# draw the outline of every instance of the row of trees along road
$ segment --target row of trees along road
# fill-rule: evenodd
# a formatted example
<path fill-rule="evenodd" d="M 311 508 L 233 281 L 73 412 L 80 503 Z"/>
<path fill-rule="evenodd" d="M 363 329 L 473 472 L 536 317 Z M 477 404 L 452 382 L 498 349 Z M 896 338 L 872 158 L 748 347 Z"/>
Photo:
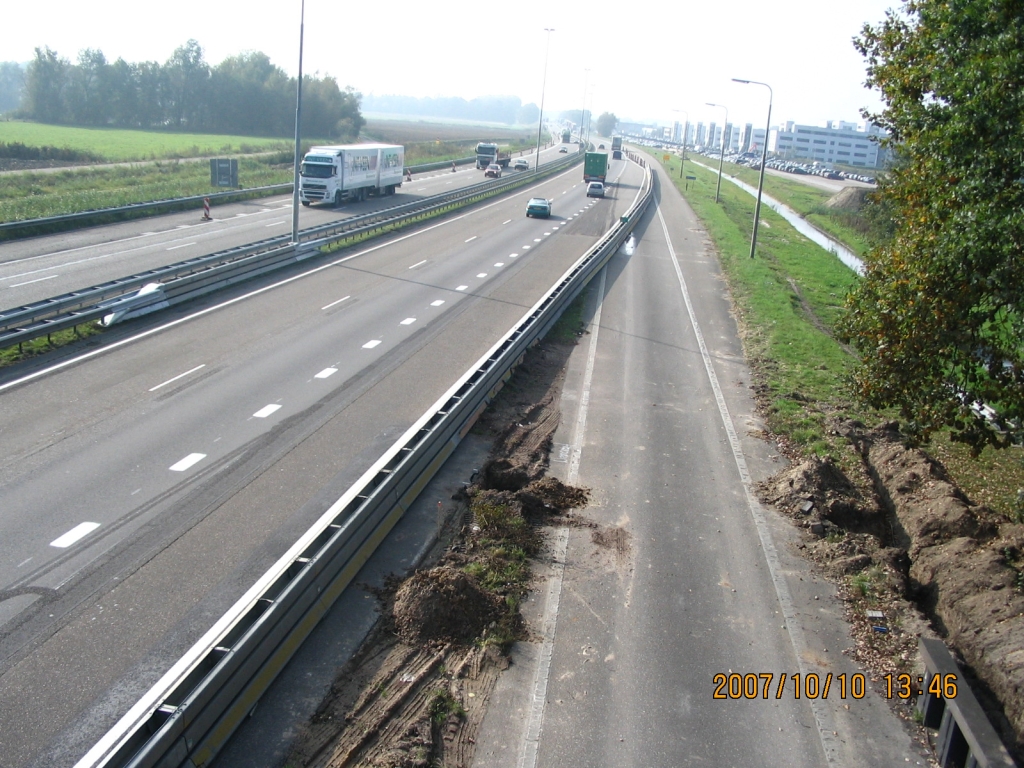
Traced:
<path fill-rule="evenodd" d="M 901 10 L 890 10 L 880 25 L 866 25 L 855 43 L 867 60 L 868 84 L 880 92 L 885 105 L 881 114 L 865 116 L 887 129 L 896 161 L 881 184 L 877 203 L 892 216 L 892 236 L 868 256 L 865 276 L 850 299 L 843 331 L 864 356 L 856 381 L 860 394 L 873 405 L 900 408 L 905 433 L 922 440 L 941 427 L 951 426 L 954 437 L 979 450 L 986 445 L 1006 446 L 1024 437 L 1024 90 L 1024 4 L 1017 0 L 908 0 Z"/>
<path fill-rule="evenodd" d="M 160 128 L 249 135 L 288 136 L 294 132 L 296 82 L 261 52 L 247 52 L 231 57 L 214 66 L 208 65 L 198 42 L 191 40 L 177 49 L 164 65 L 155 62 L 127 63 L 122 58 L 110 64 L 100 50 L 83 49 L 74 65 L 47 47 L 35 49 L 35 58 L 28 66 L 21 112 L 25 117 L 48 123 L 149 129 Z M 350 88 L 340 89 L 334 77 L 305 76 L 303 80 L 303 135 L 325 138 L 354 139 L 365 122 L 359 110 L 360 95 Z"/>

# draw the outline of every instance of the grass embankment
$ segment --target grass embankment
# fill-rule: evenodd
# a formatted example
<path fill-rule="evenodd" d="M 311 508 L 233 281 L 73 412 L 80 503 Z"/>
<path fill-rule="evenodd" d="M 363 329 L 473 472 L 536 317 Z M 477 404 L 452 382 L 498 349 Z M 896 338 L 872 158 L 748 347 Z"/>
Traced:
<path fill-rule="evenodd" d="M 768 427 L 803 455 L 833 456 L 841 465 L 858 461 L 844 438 L 834 433 L 834 419 L 855 418 L 870 426 L 897 416 L 893 413 L 880 413 L 858 402 L 851 388 L 851 376 L 857 359 L 833 334 L 847 294 L 858 278 L 833 255 L 803 238 L 783 218 L 762 205 L 756 259 L 748 258 L 755 198 L 726 180 L 721 185 L 721 204 L 714 204 L 717 175 L 688 161 L 684 174 L 696 177 L 687 190 L 679 179 L 679 158 L 673 156 L 666 166 L 677 185 L 704 224 L 714 242 L 735 303 L 746 352 L 764 407 Z M 1016 490 L 1024 487 L 1024 462 L 1018 450 L 1002 451 L 987 448 L 978 459 L 972 459 L 967 449 L 941 433 L 926 449 L 946 465 L 947 470 L 969 497 L 1014 517 L 1021 513 Z M 800 183 L 776 178 L 771 188 L 766 176 L 766 191 L 797 210 L 815 197 L 813 188 L 795 189 Z"/>
<path fill-rule="evenodd" d="M 0 222 L 17 221 L 120 206 L 129 204 L 192 196 L 224 190 L 211 187 L 209 165 L 204 162 L 169 160 L 130 166 L 63 170 L 56 172 L 23 172 L 5 176 L 0 187 Z M 292 182 L 291 162 L 284 166 L 277 155 L 261 157 L 242 157 L 239 161 L 239 182 L 247 188 Z"/>
<path fill-rule="evenodd" d="M 809 185 L 795 179 L 782 178 L 771 173 L 766 173 L 764 181 L 764 192 L 796 211 L 822 231 L 844 244 L 861 257 L 865 256 L 870 249 L 868 223 L 856 212 L 826 207 L 825 203 L 836 194 L 832 191 Z M 759 172 L 748 167 L 724 162 L 723 172 L 756 187 L 758 183 Z M 717 168 L 717 162 L 703 157 L 698 161 Z"/>

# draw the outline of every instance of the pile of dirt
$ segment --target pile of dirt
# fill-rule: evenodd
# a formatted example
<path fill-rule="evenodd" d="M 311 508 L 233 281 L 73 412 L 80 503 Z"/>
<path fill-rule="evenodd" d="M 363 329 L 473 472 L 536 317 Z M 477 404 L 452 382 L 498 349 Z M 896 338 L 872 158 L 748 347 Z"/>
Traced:
<path fill-rule="evenodd" d="M 773 505 L 806 527 L 822 526 L 819 532 L 826 535 L 838 530 L 872 534 L 884 539 L 886 532 L 886 515 L 869 489 L 864 487 L 864 483 L 855 484 L 833 460 L 813 457 L 786 469 L 760 486 L 761 501 Z"/>
<path fill-rule="evenodd" d="M 327 698 L 295 744 L 287 764 L 325 768 L 372 765 L 376 768 L 425 768 L 432 765 L 465 766 L 472 764 L 476 737 L 499 673 L 510 664 L 506 651 L 511 641 L 527 636 L 518 607 L 531 582 L 529 557 L 541 550 L 541 524 L 580 522 L 573 511 L 586 506 L 590 492 L 545 476 L 551 439 L 558 422 L 558 400 L 571 343 L 543 343 L 530 350 L 512 378 L 473 428 L 494 438 L 491 455 L 472 483 L 456 494 L 455 524 L 439 546 L 432 565 L 374 591 L 381 603 L 381 620 L 355 657 L 340 672 Z"/>
<path fill-rule="evenodd" d="M 1012 523 L 986 507 L 972 504 L 947 476 L 942 467 L 921 450 L 905 448 L 892 424 L 868 436 L 866 456 L 868 465 L 908 544 L 909 575 L 921 606 L 932 617 L 937 628 L 1002 705 L 1019 753 L 1024 745 L 1024 570 L 1020 569 L 1024 553 L 1024 526 Z"/>
<path fill-rule="evenodd" d="M 449 566 L 440 566 L 416 573 L 405 581 L 396 593 L 393 610 L 396 629 L 403 642 L 412 645 L 428 645 L 441 642 L 469 642 L 480 636 L 488 625 L 500 617 L 496 600 L 463 571 Z"/>
<path fill-rule="evenodd" d="M 824 203 L 827 208 L 859 211 L 865 203 L 867 194 L 872 190 L 866 188 L 849 186 L 844 188 Z"/>
<path fill-rule="evenodd" d="M 1024 525 L 1013 523 L 984 506 L 973 504 L 951 481 L 941 465 L 920 450 L 906 447 L 896 424 L 890 423 L 872 431 L 848 424 L 836 425 L 836 431 L 848 437 L 864 463 L 845 472 L 832 461 L 813 458 L 796 464 L 761 485 L 759 495 L 813 534 L 800 546 L 840 587 L 855 644 L 853 655 L 877 676 L 907 670 L 917 662 L 917 637 L 939 633 L 965 663 L 968 674 L 976 676 L 975 692 L 1007 744 L 1020 755 L 1024 746 Z"/>

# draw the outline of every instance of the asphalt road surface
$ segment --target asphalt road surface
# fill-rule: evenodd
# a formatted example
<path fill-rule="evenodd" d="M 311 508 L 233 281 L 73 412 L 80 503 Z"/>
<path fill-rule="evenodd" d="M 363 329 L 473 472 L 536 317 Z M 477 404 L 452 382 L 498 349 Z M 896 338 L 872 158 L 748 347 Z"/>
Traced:
<path fill-rule="evenodd" d="M 70 766 L 442 392 L 533 304 L 542 293 L 617 220 L 636 196 L 641 174 L 636 165 L 613 162 L 610 178 L 622 177 L 604 200 L 587 199 L 578 168 L 496 201 L 351 254 L 314 261 L 174 310 L 127 324 L 54 360 L 51 368 L 25 367 L 0 375 L 0 494 L 0 766 Z M 549 220 L 525 219 L 525 200 L 538 193 L 555 201 Z"/>
<path fill-rule="evenodd" d="M 835 680 L 859 672 L 841 652 L 851 643 L 838 601 L 795 552 L 793 527 L 758 502 L 752 485 L 783 467 L 775 446 L 764 441 L 728 296 L 711 244 L 689 208 L 663 174 L 660 201 L 638 224 L 634 246 L 617 253 L 593 288 L 589 330 L 571 356 L 561 402 L 562 420 L 554 438 L 552 472 L 592 489 L 592 501 L 583 512 L 597 524 L 556 530 L 546 566 L 527 606 L 538 641 L 518 644 L 511 669 L 501 679 L 477 742 L 476 768 L 592 768 L 710 766 L 863 766 L 927 764 L 886 704 L 871 691 L 861 700 L 840 691 Z M 794 696 L 794 675 L 816 675 L 819 699 Z M 715 675 L 754 676 L 754 696 L 746 688 L 715 685 Z M 834 676 L 828 699 L 819 698 L 827 674 Z"/>
<path fill-rule="evenodd" d="M 202 221 L 200 205 L 196 211 L 152 217 L 0 244 L 0 309 L 8 309 L 180 261 L 291 233 L 292 197 L 286 195 L 212 206 L 213 221 Z M 444 169 L 415 175 L 412 182 L 404 182 L 395 195 L 341 206 L 314 205 L 300 209 L 300 228 L 308 228 L 437 195 L 484 181 L 483 172 L 466 166 L 454 173 Z M 541 152 L 542 163 L 562 157 L 553 146 Z M 533 167 L 533 154 L 528 157 Z"/>

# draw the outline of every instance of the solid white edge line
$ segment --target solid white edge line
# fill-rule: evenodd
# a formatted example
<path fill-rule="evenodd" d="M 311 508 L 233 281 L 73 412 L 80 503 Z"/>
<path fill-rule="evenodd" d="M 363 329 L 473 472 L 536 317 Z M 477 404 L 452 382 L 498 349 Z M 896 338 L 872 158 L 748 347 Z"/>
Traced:
<path fill-rule="evenodd" d="M 409 267 L 407 268 L 411 270 L 426 263 L 427 261 L 428 260 L 424 259 Z"/>
<path fill-rule="evenodd" d="M 92 522 L 83 522 L 77 526 L 51 542 L 50 545 L 57 548 L 67 548 L 100 526 L 100 523 Z"/>
<path fill-rule="evenodd" d="M 753 485 L 732 418 L 726 403 L 681 270 L 660 205 L 657 210 L 684 301 L 729 442 L 744 491 L 748 508 L 753 519 L 761 544 L 801 675 L 805 677 L 813 671 L 804 660 L 808 647 L 799 623 L 794 605 L 764 511 L 753 490 Z M 819 699 L 808 699 L 815 721 L 820 741 L 827 763 L 831 766 L 840 765 L 839 747 L 831 714 Z"/>
<path fill-rule="evenodd" d="M 551 556 L 554 572 L 549 581 L 541 632 L 542 644 L 534 677 L 528 716 L 517 768 L 536 768 L 543 723 L 548 683 L 557 622 L 559 601 L 565 565 L 569 533 L 568 526 L 562 526 L 557 530 Z M 575 425 L 572 438 L 572 453 L 567 476 L 567 483 L 572 486 L 577 482 L 589 402 L 606 282 L 606 267 L 601 269 L 598 288 L 598 305 L 591 324 L 589 348 Z"/>
<path fill-rule="evenodd" d="M 152 392 L 178 380 L 205 367 L 205 364 L 201 364 L 183 373 L 173 377 L 149 389 L 148 391 Z"/>

